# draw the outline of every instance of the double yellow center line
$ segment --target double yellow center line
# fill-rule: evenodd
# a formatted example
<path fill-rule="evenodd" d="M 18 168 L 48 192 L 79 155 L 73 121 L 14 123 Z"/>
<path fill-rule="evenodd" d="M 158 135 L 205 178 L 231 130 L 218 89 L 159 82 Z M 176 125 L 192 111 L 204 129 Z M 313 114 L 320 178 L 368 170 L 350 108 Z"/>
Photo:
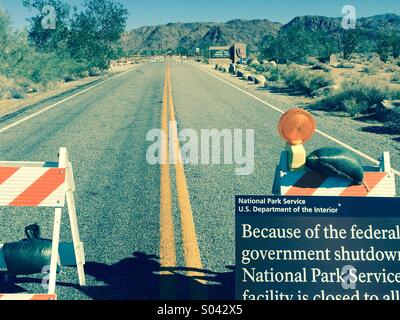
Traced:
<path fill-rule="evenodd" d="M 188 187 L 179 144 L 179 140 L 177 131 L 173 129 L 169 131 L 169 120 L 176 124 L 175 110 L 172 92 L 171 75 L 169 63 L 166 67 L 162 108 L 161 125 L 162 130 L 165 134 L 161 152 L 163 163 L 161 166 L 160 189 L 160 251 L 161 267 L 176 267 L 177 262 L 176 255 L 176 246 L 172 202 L 171 180 L 169 160 L 170 160 L 170 154 L 174 154 L 176 191 L 179 205 L 182 236 L 183 250 L 185 262 L 185 266 L 188 270 L 187 275 L 193 277 L 203 277 L 202 271 L 203 267 L 198 243 Z M 173 150 L 169 150 L 172 144 Z M 169 145 L 169 141 L 174 142 Z"/>

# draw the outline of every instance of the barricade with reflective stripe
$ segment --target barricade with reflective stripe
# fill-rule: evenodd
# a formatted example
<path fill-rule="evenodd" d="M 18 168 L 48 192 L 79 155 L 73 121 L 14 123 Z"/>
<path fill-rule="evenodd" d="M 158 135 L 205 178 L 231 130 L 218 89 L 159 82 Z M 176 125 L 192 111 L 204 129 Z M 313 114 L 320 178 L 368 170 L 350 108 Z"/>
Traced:
<path fill-rule="evenodd" d="M 381 163 L 379 167 L 365 166 L 365 172 L 364 185 L 353 185 L 350 180 L 335 177 L 328 177 L 317 173 L 307 168 L 291 171 L 287 168 L 287 152 L 282 152 L 282 154 L 276 178 L 275 192 L 281 195 L 292 196 L 337 196 L 360 197 L 396 197 L 395 175 L 392 171 L 390 165 L 390 157 L 389 153 L 385 153 L 381 159 Z"/>
<path fill-rule="evenodd" d="M 29 207 L 63 207 L 65 196 L 65 169 L 53 168 L 19 167 L 0 167 L 0 206 Z"/>
<path fill-rule="evenodd" d="M 51 295 L 41 294 L 31 294 L 33 295 L 27 294 L 0 294 L 0 301 L 24 301 L 29 300 L 44 301 L 57 300 L 57 296 L 55 294 Z"/>
<path fill-rule="evenodd" d="M 48 295 L 35 294 L 27 295 L 0 294 L 0 300 L 55 300 L 57 266 L 59 262 L 64 265 L 71 265 L 71 260 L 74 260 L 73 264 L 77 266 L 79 281 L 79 285 L 84 286 L 86 282 L 85 277 L 84 266 L 85 262 L 83 245 L 80 240 L 74 196 L 75 188 L 72 166 L 68 159 L 67 148 L 60 148 L 59 163 L 45 162 L 0 162 L 0 207 L 48 207 L 55 208 L 55 212 L 52 243 L 52 250 L 48 290 Z M 71 229 L 73 244 L 60 244 L 60 229 L 61 225 L 62 209 L 65 205 L 66 199 Z M 0 246 L 0 267 L 4 267 L 4 259 L 2 259 L 1 244 Z"/>

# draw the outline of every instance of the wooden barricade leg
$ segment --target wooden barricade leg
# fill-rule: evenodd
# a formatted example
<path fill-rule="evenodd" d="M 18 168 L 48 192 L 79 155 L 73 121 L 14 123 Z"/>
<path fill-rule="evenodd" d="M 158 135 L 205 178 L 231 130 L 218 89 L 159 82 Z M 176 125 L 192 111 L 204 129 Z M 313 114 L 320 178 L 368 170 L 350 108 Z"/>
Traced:
<path fill-rule="evenodd" d="M 58 255 L 60 232 L 61 221 L 62 209 L 60 208 L 56 208 L 55 211 L 55 215 L 53 232 L 52 243 L 52 248 L 50 268 L 49 285 L 48 290 L 48 294 L 55 294 L 56 282 L 57 271 Z"/>
<path fill-rule="evenodd" d="M 70 222 L 75 254 L 77 266 L 78 275 L 79 279 L 79 283 L 82 287 L 86 285 L 84 268 L 84 256 L 83 249 L 79 234 L 78 227 L 76 210 L 74 198 L 72 191 L 67 191 L 67 200 L 69 215 Z"/>
<path fill-rule="evenodd" d="M 75 202 L 74 196 L 75 188 L 72 166 L 68 158 L 67 152 L 65 150 L 66 172 L 66 181 L 67 185 L 66 196 L 71 230 L 74 247 L 79 283 L 81 286 L 85 286 L 86 284 L 84 268 L 85 261 L 84 256 L 83 246 L 80 239 Z"/>
<path fill-rule="evenodd" d="M 382 154 L 381 161 L 381 165 L 380 163 L 381 171 L 382 171 L 386 173 L 391 173 L 392 170 L 391 165 L 390 153 L 389 152 L 385 152 Z"/>

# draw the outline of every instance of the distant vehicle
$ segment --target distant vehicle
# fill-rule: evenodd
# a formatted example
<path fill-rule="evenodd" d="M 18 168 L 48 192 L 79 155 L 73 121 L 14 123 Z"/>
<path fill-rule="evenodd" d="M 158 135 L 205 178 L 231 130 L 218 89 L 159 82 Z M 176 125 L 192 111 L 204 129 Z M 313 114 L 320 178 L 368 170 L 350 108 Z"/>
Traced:
<path fill-rule="evenodd" d="M 151 63 L 155 63 L 156 61 L 156 59 L 151 59 Z"/>

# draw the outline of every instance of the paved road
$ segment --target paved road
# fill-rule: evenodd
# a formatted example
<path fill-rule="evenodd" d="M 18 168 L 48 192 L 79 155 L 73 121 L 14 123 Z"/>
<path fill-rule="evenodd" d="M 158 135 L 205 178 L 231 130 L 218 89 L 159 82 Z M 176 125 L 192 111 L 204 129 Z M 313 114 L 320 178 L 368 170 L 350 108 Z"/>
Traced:
<path fill-rule="evenodd" d="M 229 86 L 190 64 L 179 64 L 171 62 L 171 89 L 166 70 L 166 64 L 157 63 L 142 65 L 119 77 L 82 94 L 2 133 L 0 143 L 1 158 L 6 160 L 55 161 L 60 145 L 68 148 L 75 172 L 80 231 L 86 254 L 87 288 L 78 288 L 75 269 L 63 268 L 57 288 L 60 299 L 146 299 L 169 298 L 233 298 L 234 234 L 234 194 L 270 194 L 276 166 L 283 144 L 276 131 L 279 114 L 258 101 Z M 177 119 L 178 129 L 190 128 L 198 132 L 202 129 L 255 129 L 255 154 L 254 173 L 248 176 L 235 176 L 236 165 L 193 165 L 182 167 L 170 166 L 168 173 L 158 165 L 148 165 L 145 156 L 150 143 L 145 141 L 149 130 L 160 127 L 166 120 L 161 118 L 163 109 L 169 120 Z M 2 209 L 0 219 L 0 243 L 22 239 L 25 225 L 36 222 L 42 226 L 44 236 L 50 237 L 52 228 L 52 210 Z M 42 291 L 39 277 L 35 279 L 19 278 L 16 283 L 4 282 L 0 285 L 0 291 Z M 311 150 L 334 143 L 318 134 L 307 146 Z M 62 229 L 62 240 L 70 240 L 66 214 Z M 171 196 L 160 200 L 160 188 L 164 190 L 171 186 Z M 24 114 L 0 124 L 0 128 L 23 118 Z M 165 223 L 160 226 L 160 212 L 164 214 L 161 219 Z"/>

